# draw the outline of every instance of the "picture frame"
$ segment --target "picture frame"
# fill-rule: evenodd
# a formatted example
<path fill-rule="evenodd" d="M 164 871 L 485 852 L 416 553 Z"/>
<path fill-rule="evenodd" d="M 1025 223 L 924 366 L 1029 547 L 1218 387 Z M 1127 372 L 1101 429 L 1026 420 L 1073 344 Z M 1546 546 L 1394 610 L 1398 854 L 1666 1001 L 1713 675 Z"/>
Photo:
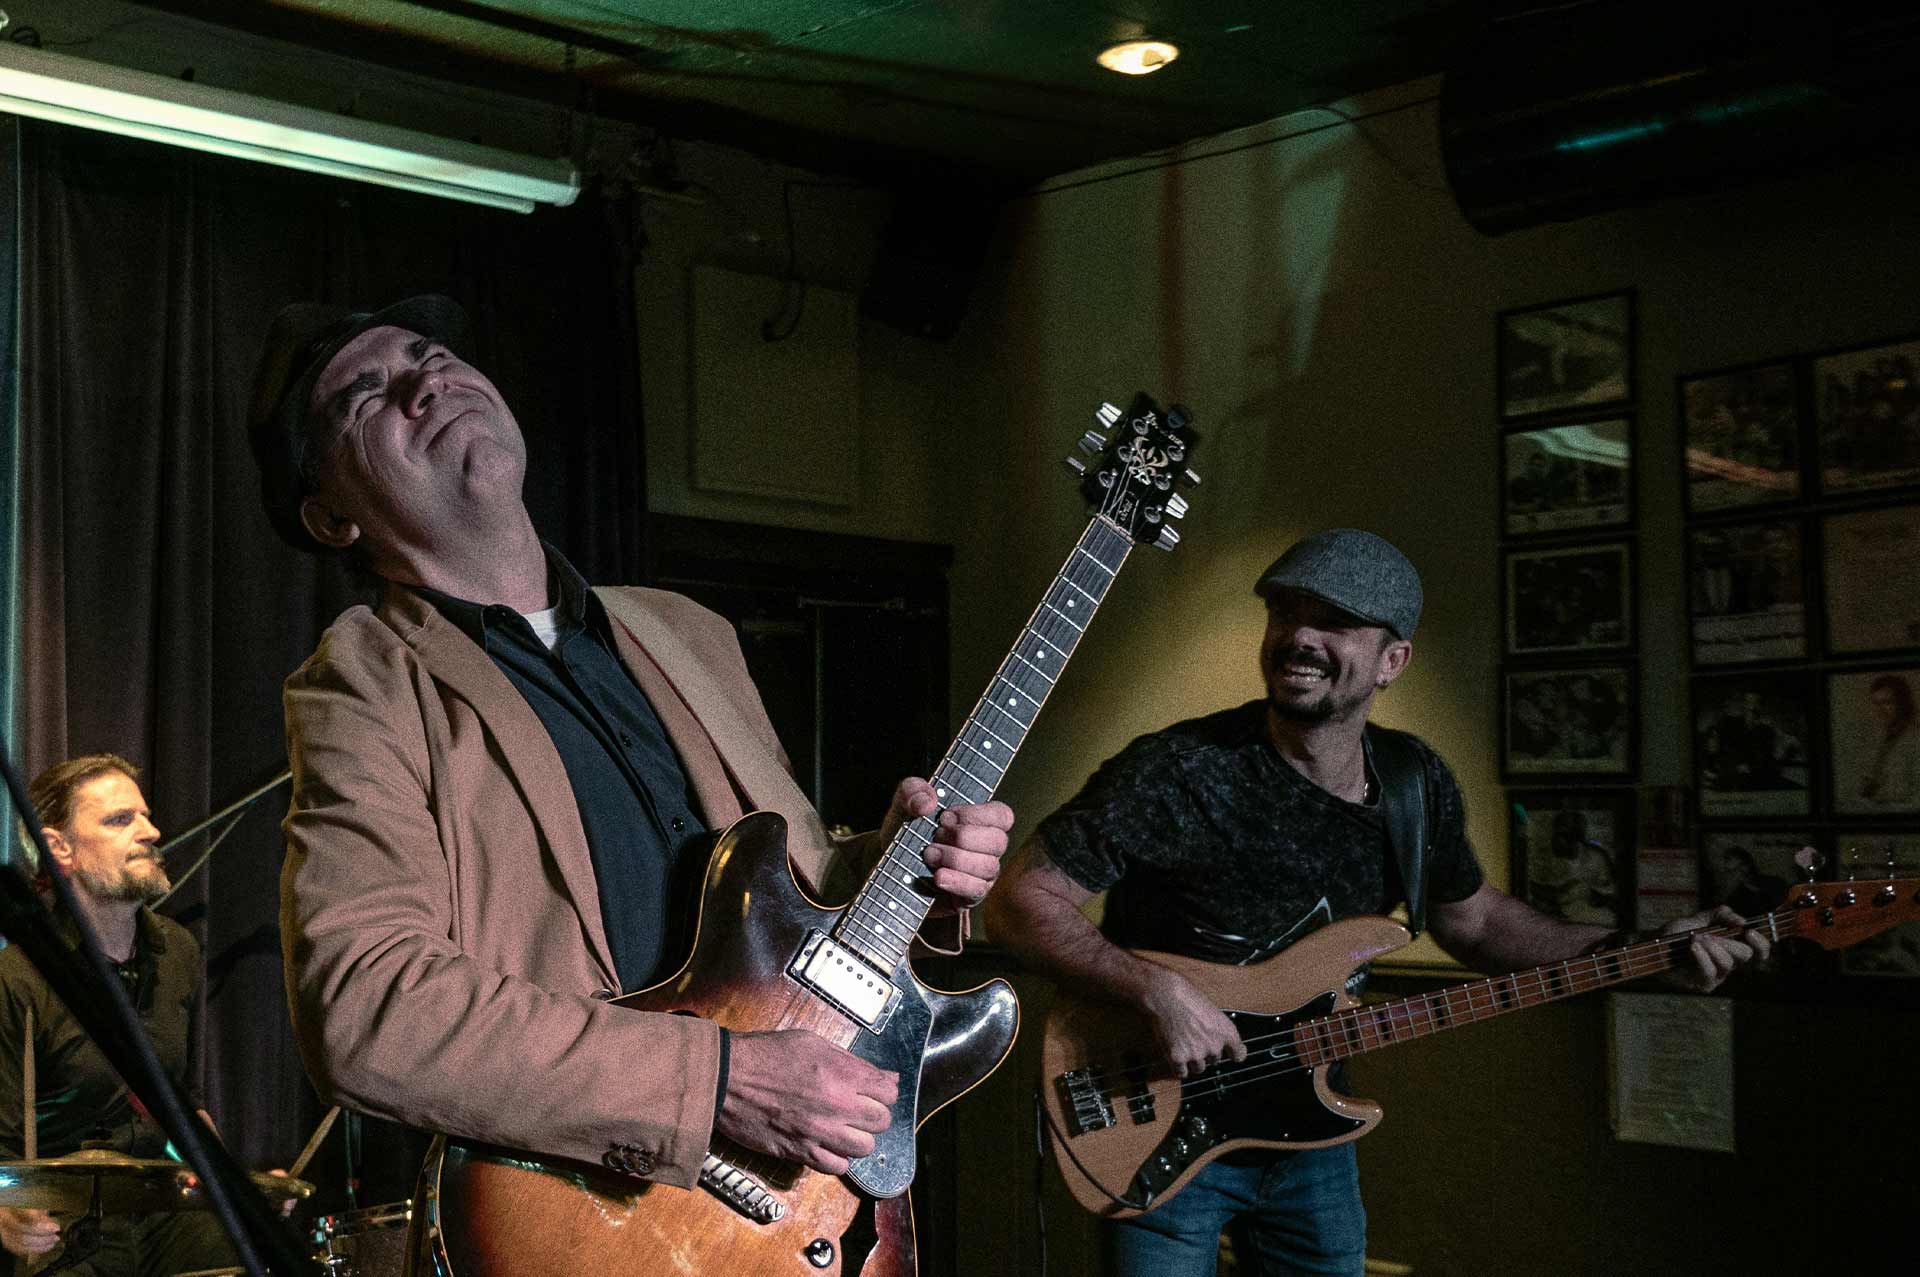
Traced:
<path fill-rule="evenodd" d="M 1620 929 L 1628 927 L 1634 904 L 1633 876 L 1635 829 L 1634 794 L 1628 789 L 1531 789 L 1509 791 L 1508 802 L 1512 894 L 1561 921 Z"/>
<path fill-rule="evenodd" d="M 1748 522 L 1713 523 L 1689 528 L 1685 537 L 1690 653 L 1695 666 L 1724 666 L 1803 659 L 1809 656 L 1806 528 L 1802 517 L 1794 516 Z"/>
<path fill-rule="evenodd" d="M 1920 484 L 1920 338 L 1907 338 L 1818 355 L 1811 360 L 1811 387 L 1818 473 L 1822 494 L 1837 495 Z"/>
<path fill-rule="evenodd" d="M 1920 649 L 1920 503 L 1827 513 L 1820 524 L 1824 637 L 1827 652 L 1834 655 L 1873 655 Z"/>
<path fill-rule="evenodd" d="M 1696 677 L 1692 682 L 1692 730 L 1697 802 L 1701 817 L 1812 816 L 1814 808 L 1809 742 L 1813 740 L 1812 675 L 1806 671 L 1772 671 Z"/>
<path fill-rule="evenodd" d="M 1882 817 L 1913 817 L 1920 814 L 1920 668 L 1918 663 L 1902 666 L 1828 671 L 1826 677 L 1828 788 L 1835 816 Z"/>
<path fill-rule="evenodd" d="M 1514 422 L 1560 413 L 1632 402 L 1635 392 L 1634 294 L 1630 289 L 1500 311 L 1496 320 L 1498 419 L 1503 422 Z"/>
<path fill-rule="evenodd" d="M 1920 877 L 1920 832 L 1876 831 L 1836 831 L 1835 877 L 1861 880 Z M 1920 979 L 1920 923 L 1910 920 L 1841 950 L 1840 969 L 1845 976 L 1911 980 Z"/>
<path fill-rule="evenodd" d="M 1588 532 L 1631 527 L 1635 520 L 1634 418 L 1630 413 L 1509 430 L 1503 438 L 1499 502 L 1503 536 L 1516 537 L 1579 531 Z"/>
<path fill-rule="evenodd" d="M 1782 907 L 1793 884 L 1805 881 L 1806 875 L 1795 859 L 1804 846 L 1820 847 L 1821 839 L 1808 828 L 1780 829 L 1748 828 L 1703 830 L 1700 838 L 1701 884 L 1700 909 L 1710 909 L 1725 904 L 1746 917 L 1755 917 Z M 1827 863 L 1824 851 L 1820 863 Z"/>
<path fill-rule="evenodd" d="M 1502 773 L 1504 780 L 1577 781 L 1631 780 L 1638 767 L 1636 667 L 1628 662 L 1540 667 L 1509 667 L 1504 671 L 1500 738 Z"/>
<path fill-rule="evenodd" d="M 1634 647 L 1636 635 L 1635 583 L 1633 542 L 1621 541 L 1505 551 L 1501 557 L 1505 646 L 1508 656 L 1555 656 L 1563 659 L 1578 655 L 1626 652 Z"/>
<path fill-rule="evenodd" d="M 1775 360 L 1715 371 L 1684 375 L 1676 379 L 1681 439 L 1684 503 L 1688 517 L 1796 501 L 1803 497 L 1804 430 L 1796 365 L 1793 360 Z"/>

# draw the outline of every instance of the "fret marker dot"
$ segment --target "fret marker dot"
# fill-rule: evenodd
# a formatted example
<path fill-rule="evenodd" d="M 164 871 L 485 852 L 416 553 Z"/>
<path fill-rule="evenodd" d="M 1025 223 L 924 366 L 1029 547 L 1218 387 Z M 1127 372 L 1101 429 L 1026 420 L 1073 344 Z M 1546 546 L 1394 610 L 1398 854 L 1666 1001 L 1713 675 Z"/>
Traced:
<path fill-rule="evenodd" d="M 943 788 L 936 788 L 936 795 L 944 799 L 947 795 L 947 790 Z"/>
<path fill-rule="evenodd" d="M 1076 601 L 1072 599 L 1067 599 L 1065 605 L 1069 608 L 1077 606 Z"/>
<path fill-rule="evenodd" d="M 989 752 L 993 747 L 993 742 L 989 741 L 984 742 L 983 748 Z"/>
<path fill-rule="evenodd" d="M 1017 700 L 1010 697 L 1006 704 L 1010 707 L 1015 707 L 1017 704 Z"/>
<path fill-rule="evenodd" d="M 890 910 L 894 910 L 897 911 L 898 907 L 897 902 L 889 902 L 888 906 Z"/>

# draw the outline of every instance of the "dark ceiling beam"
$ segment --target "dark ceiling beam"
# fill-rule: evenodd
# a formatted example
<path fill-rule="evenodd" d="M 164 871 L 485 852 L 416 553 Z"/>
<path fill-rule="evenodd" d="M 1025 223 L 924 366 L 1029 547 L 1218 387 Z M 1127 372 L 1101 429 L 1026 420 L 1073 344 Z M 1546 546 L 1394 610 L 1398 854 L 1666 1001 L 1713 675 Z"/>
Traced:
<path fill-rule="evenodd" d="M 1013 193 L 1048 175 L 1043 172 L 983 166 L 870 141 L 857 141 L 705 101 L 639 94 L 578 75 L 538 71 L 515 61 L 485 57 L 435 41 L 248 0 L 134 0 L 140 6 L 414 75 L 420 75 L 564 109 L 580 110 L 682 139 L 716 142 L 826 175 L 844 176 L 880 187 L 919 187 L 935 181 L 992 197 Z"/>

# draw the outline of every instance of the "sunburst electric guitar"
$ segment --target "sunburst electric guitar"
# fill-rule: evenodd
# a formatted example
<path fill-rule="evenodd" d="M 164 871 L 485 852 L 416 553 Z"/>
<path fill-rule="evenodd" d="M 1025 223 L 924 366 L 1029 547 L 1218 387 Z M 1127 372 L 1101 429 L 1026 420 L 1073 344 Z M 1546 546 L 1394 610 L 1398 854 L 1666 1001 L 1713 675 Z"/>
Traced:
<path fill-rule="evenodd" d="M 738 1032 L 806 1028 L 900 1078 L 898 1101 L 873 1153 L 836 1177 L 714 1140 L 695 1191 L 637 1182 L 585 1165 L 539 1162 L 441 1141 L 422 1176 L 435 1262 L 453 1277 L 617 1277 L 659 1273 L 901 1277 L 915 1270 L 912 1214 L 906 1194 L 916 1165 L 916 1127 L 983 1079 L 1005 1058 L 1017 1032 L 1018 1002 L 1004 979 L 958 994 L 930 989 L 916 978 L 906 958 L 933 903 L 922 854 L 934 837 L 936 816 L 912 821 L 895 835 L 852 902 L 840 910 L 819 906 L 798 887 L 789 865 L 783 818 L 763 811 L 742 817 L 719 836 L 704 880 L 696 937 L 686 966 L 655 987 L 619 998 L 612 1005 L 708 1017 Z M 990 799 L 1107 590 L 1137 542 L 1171 548 L 1181 539 L 1167 521 L 1187 512 L 1181 487 L 1197 480 L 1185 462 L 1196 441 L 1182 408 L 1165 413 L 1142 393 L 1126 413 L 1105 404 L 1095 416 L 1111 438 L 1090 430 L 1080 444 L 1095 460 L 1070 459 L 1096 512 L 931 779 L 944 808 Z"/>
<path fill-rule="evenodd" d="M 1365 917 L 1331 923 L 1262 963 L 1231 967 L 1157 952 L 1140 954 L 1187 977 L 1234 1021 L 1249 1055 L 1183 1081 L 1164 1063 L 1146 1021 L 1113 1005 L 1062 995 L 1046 1021 L 1042 1053 L 1042 1099 L 1060 1171 L 1079 1204 L 1105 1218 L 1133 1217 L 1166 1202 L 1217 1156 L 1242 1148 L 1296 1149 L 1328 1146 L 1356 1139 L 1380 1122 L 1381 1107 L 1334 1091 L 1327 1078 L 1331 1065 L 1362 1053 L 1662 972 L 1686 960 L 1691 931 L 1413 996 L 1359 1005 L 1344 989 L 1355 969 L 1408 943 L 1406 928 L 1387 918 Z M 1775 942 L 1801 938 L 1830 949 L 1841 949 L 1920 915 L 1920 879 L 1795 885 L 1777 910 L 1745 922 L 1702 929 L 1724 937 L 1755 929 Z"/>

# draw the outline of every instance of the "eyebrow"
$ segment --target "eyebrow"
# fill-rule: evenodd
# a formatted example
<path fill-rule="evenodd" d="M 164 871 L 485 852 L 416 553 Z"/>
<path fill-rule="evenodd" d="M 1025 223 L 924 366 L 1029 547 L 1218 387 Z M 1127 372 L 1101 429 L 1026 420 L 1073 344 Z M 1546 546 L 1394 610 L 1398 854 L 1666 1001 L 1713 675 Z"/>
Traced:
<path fill-rule="evenodd" d="M 331 423 L 337 423 L 345 414 L 352 400 L 362 393 L 378 389 L 385 379 L 383 373 L 377 370 L 370 369 L 362 373 L 328 399 L 325 417 Z"/>

